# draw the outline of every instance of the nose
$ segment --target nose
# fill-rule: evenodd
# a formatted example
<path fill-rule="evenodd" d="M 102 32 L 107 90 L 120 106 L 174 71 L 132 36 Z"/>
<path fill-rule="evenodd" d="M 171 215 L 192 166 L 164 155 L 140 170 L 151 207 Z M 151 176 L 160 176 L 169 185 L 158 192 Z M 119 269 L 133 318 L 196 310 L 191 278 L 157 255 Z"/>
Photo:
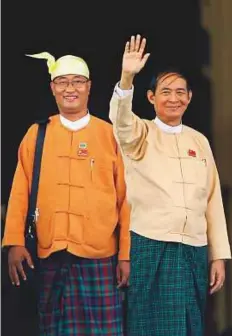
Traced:
<path fill-rule="evenodd" d="M 172 92 L 169 97 L 169 101 L 173 102 L 177 102 L 178 100 L 178 98 L 175 92 Z"/>
<path fill-rule="evenodd" d="M 75 91 L 75 89 L 73 83 L 70 81 L 67 86 L 66 89 L 66 91 L 71 92 Z"/>

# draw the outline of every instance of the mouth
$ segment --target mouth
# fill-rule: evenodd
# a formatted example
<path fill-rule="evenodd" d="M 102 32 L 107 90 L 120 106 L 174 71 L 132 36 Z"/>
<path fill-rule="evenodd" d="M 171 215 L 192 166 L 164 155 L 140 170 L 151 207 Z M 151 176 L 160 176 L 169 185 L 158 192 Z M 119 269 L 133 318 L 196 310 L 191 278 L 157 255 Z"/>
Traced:
<path fill-rule="evenodd" d="M 173 112 L 177 111 L 180 107 L 181 106 L 168 106 L 167 109 L 172 111 Z"/>
<path fill-rule="evenodd" d="M 64 100 L 68 102 L 73 102 L 78 99 L 78 96 L 74 95 L 70 95 L 68 96 L 64 96 Z"/>

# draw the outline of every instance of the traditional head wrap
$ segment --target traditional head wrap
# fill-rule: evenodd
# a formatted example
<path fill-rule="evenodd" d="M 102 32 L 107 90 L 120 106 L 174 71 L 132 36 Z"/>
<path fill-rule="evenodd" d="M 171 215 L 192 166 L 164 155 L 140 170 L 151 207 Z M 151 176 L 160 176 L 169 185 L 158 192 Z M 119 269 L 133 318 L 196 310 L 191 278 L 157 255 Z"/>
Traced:
<path fill-rule="evenodd" d="M 81 75 L 89 79 L 89 70 L 87 64 L 82 58 L 71 55 L 67 55 L 60 58 L 56 60 L 55 59 L 52 55 L 47 52 L 41 52 L 43 53 L 29 55 L 29 54 L 25 55 L 27 56 L 39 59 L 46 59 L 49 73 L 51 76 L 51 80 L 59 76 L 67 75 L 71 74 L 76 75 Z"/>

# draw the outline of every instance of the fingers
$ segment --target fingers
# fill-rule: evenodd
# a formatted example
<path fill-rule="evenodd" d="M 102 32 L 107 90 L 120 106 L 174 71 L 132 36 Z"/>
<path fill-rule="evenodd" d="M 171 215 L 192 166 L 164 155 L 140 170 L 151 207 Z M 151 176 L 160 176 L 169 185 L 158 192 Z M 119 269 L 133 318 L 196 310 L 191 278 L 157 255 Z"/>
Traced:
<path fill-rule="evenodd" d="M 218 277 L 215 282 L 213 286 L 212 286 L 210 290 L 210 294 L 213 294 L 220 290 L 223 286 L 224 280 L 222 277 Z"/>
<path fill-rule="evenodd" d="M 118 265 L 116 270 L 117 284 L 117 288 L 120 288 L 124 285 L 125 281 L 125 276 L 122 275 L 120 268 L 120 266 Z"/>
<path fill-rule="evenodd" d="M 124 275 L 123 275 L 121 280 L 118 284 L 117 288 L 120 288 L 127 285 L 127 282 L 128 278 Z"/>
<path fill-rule="evenodd" d="M 22 265 L 22 262 L 18 262 L 15 264 L 13 264 L 9 266 L 9 274 L 12 284 L 18 286 L 20 285 L 19 275 L 21 276 L 24 281 L 28 279 L 27 278 Z"/>
<path fill-rule="evenodd" d="M 135 38 L 136 37 L 132 36 L 130 42 L 130 52 L 134 52 L 135 50 Z"/>
<path fill-rule="evenodd" d="M 16 283 L 13 275 L 12 268 L 10 265 L 8 269 L 10 279 L 13 286 L 14 284 L 15 286 L 15 282 Z"/>
<path fill-rule="evenodd" d="M 9 253 L 8 260 L 9 270 L 9 274 L 12 284 L 18 286 L 20 285 L 20 275 L 24 281 L 25 280 L 27 279 L 23 266 L 23 261 L 26 260 L 26 261 L 29 266 L 29 267 L 34 268 L 34 266 L 30 255 L 27 250 L 23 247 L 12 247 L 12 248 Z"/>
<path fill-rule="evenodd" d="M 145 49 L 146 43 L 146 38 L 143 38 L 138 50 L 141 55 L 143 54 Z M 140 35 L 138 35 L 139 37 L 140 39 Z"/>
<path fill-rule="evenodd" d="M 119 285 L 121 281 L 121 274 L 119 264 L 116 269 L 117 284 Z"/>
<path fill-rule="evenodd" d="M 11 265 L 9 268 L 9 273 L 11 281 L 13 285 L 19 286 L 20 284 L 19 278 L 16 266 L 15 265 Z"/>
<path fill-rule="evenodd" d="M 146 63 L 150 55 L 149 53 L 148 53 L 144 55 L 142 59 L 142 65 L 143 67 Z"/>
<path fill-rule="evenodd" d="M 126 265 L 120 267 L 120 263 L 117 267 L 117 274 L 116 272 L 117 277 L 117 281 L 118 285 L 117 288 L 120 288 L 128 285 L 129 277 L 129 272 L 130 274 L 129 268 L 129 264 L 124 264 Z"/>
<path fill-rule="evenodd" d="M 220 272 L 216 269 L 213 267 L 212 266 L 210 277 L 210 294 L 214 294 L 215 293 L 222 288 L 222 287 L 224 283 L 225 277 L 224 272 Z"/>
<path fill-rule="evenodd" d="M 137 34 L 135 42 L 135 51 L 138 52 L 140 48 L 140 46 L 141 36 L 138 34 Z"/>
<path fill-rule="evenodd" d="M 210 286 L 213 287 L 215 285 L 216 281 L 216 270 L 213 268 L 212 267 L 210 274 Z"/>
<path fill-rule="evenodd" d="M 34 267 L 32 259 L 29 253 L 28 252 L 25 254 L 25 258 L 27 262 L 29 267 L 33 269 L 34 269 Z"/>
<path fill-rule="evenodd" d="M 131 42 L 127 41 L 125 47 L 125 53 L 129 53 L 130 49 L 130 43 Z"/>
<path fill-rule="evenodd" d="M 25 273 L 21 262 L 18 262 L 16 266 L 18 272 L 21 276 L 23 279 L 24 280 L 26 280 L 26 274 Z"/>
<path fill-rule="evenodd" d="M 136 52 L 140 53 L 142 55 L 145 49 L 146 43 L 146 38 L 143 38 L 141 42 L 141 36 L 138 34 L 137 34 L 135 39 L 135 36 L 131 36 L 130 42 L 128 41 L 126 42 L 125 49 L 125 53 L 129 53 Z"/>

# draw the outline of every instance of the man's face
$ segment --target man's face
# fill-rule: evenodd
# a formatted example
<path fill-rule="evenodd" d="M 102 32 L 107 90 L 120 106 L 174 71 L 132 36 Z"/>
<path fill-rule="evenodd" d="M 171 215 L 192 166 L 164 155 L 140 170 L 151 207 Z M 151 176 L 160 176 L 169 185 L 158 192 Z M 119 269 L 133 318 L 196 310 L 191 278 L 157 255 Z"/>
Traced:
<path fill-rule="evenodd" d="M 83 76 L 71 75 L 67 75 L 63 76 L 60 76 L 54 79 L 51 83 L 51 87 L 54 97 L 55 95 L 56 102 L 61 112 L 73 114 L 76 113 L 81 112 L 86 109 L 87 109 L 88 99 L 90 91 L 91 83 L 88 79 Z"/>
<path fill-rule="evenodd" d="M 185 79 L 181 78 L 178 74 L 171 73 L 164 76 L 159 79 L 155 93 L 149 90 L 147 94 L 148 99 L 154 106 L 157 116 L 164 122 L 171 125 L 176 125 L 180 124 L 182 117 L 188 106 L 191 100 L 192 92 L 187 90 L 187 84 Z"/>

